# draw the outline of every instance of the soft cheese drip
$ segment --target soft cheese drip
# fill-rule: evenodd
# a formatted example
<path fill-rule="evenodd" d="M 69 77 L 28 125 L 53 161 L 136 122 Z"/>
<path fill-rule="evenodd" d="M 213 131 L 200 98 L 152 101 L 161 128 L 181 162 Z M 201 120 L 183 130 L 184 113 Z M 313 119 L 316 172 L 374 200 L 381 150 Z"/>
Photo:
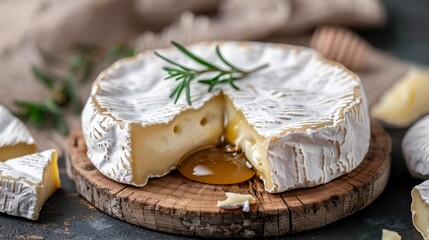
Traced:
<path fill-rule="evenodd" d="M 143 128 L 137 125 L 132 125 L 131 138 L 133 166 L 133 182 L 139 185 L 146 183 L 149 177 L 158 177 L 163 176 L 176 167 L 180 160 L 185 156 L 203 148 L 219 145 L 223 131 L 223 106 L 221 97 L 215 97 L 201 108 L 197 110 L 189 110 L 175 117 L 174 120 L 167 125 L 157 125 L 147 128 Z"/>
<path fill-rule="evenodd" d="M 225 96 L 225 116 L 226 120 L 225 139 L 228 143 L 232 144 L 237 147 L 237 150 L 242 150 L 255 169 L 258 175 L 265 183 L 266 189 L 272 189 L 273 185 L 269 164 L 267 160 L 267 148 L 268 144 L 267 140 L 258 135 L 254 129 L 250 126 L 241 112 L 237 111 L 229 99 Z"/>
<path fill-rule="evenodd" d="M 36 150 L 36 146 L 35 144 L 31 144 L 19 143 L 19 144 L 1 147 L 0 148 L 0 161 L 3 161 L 17 157 L 30 154 L 35 152 Z"/>

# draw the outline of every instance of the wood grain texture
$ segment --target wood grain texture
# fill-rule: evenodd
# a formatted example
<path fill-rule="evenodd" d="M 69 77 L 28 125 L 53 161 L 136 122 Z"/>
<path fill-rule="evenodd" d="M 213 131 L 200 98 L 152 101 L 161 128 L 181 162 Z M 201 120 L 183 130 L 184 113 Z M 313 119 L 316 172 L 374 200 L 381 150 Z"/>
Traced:
<path fill-rule="evenodd" d="M 175 171 L 162 178 L 156 179 L 151 179 L 145 187 L 139 188 L 124 185 L 113 181 L 99 173 L 86 156 L 86 147 L 80 130 L 74 131 L 70 136 L 68 142 L 69 155 L 68 160 L 70 174 L 76 186 L 77 191 L 88 201 L 103 212 L 124 221 L 147 228 L 159 231 L 190 236 L 215 238 L 220 237 L 262 237 L 277 236 L 304 231 L 321 227 L 345 217 L 369 205 L 373 200 L 379 196 L 386 186 L 390 170 L 390 157 L 391 145 L 389 137 L 379 124 L 373 123 L 370 149 L 365 159 L 359 167 L 352 172 L 328 183 L 317 187 L 290 191 L 280 194 L 270 194 L 264 191 L 262 184 L 259 180 L 253 179 L 240 184 L 219 186 L 202 184 L 188 180 Z M 245 213 L 240 210 L 224 210 L 216 207 L 216 201 L 225 199 L 225 192 L 252 194 L 257 200 L 256 204 L 251 205 L 250 212 Z"/>

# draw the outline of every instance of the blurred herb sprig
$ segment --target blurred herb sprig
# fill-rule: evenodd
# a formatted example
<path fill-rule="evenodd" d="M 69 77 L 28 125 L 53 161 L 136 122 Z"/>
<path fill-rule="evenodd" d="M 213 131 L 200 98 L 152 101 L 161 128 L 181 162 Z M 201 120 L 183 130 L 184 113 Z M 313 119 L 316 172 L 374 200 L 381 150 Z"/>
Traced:
<path fill-rule="evenodd" d="M 40 68 L 33 65 L 31 70 L 34 77 L 49 90 L 49 96 L 43 101 L 39 102 L 35 102 L 16 100 L 15 105 L 21 110 L 13 114 L 21 119 L 39 128 L 44 128 L 53 124 L 57 131 L 64 135 L 68 133 L 69 128 L 65 120 L 65 116 L 67 112 L 71 112 L 75 114 L 80 114 L 82 105 L 78 96 L 79 87 L 87 83 L 96 74 L 96 67 L 103 68 L 121 58 L 128 57 L 134 55 L 134 48 L 123 44 L 119 44 L 106 49 L 101 47 L 82 45 L 77 47 L 69 59 L 65 61 L 55 56 L 41 50 L 40 51 L 41 56 L 47 66 L 51 68 L 60 68 L 63 73 L 59 75 Z"/>

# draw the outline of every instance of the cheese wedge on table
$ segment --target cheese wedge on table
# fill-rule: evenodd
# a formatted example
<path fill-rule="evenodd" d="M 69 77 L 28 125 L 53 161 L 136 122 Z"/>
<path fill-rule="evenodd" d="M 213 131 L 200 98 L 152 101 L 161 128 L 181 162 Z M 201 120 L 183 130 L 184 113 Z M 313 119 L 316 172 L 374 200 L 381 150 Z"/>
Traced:
<path fill-rule="evenodd" d="M 414 67 L 410 67 L 407 73 L 403 76 L 401 80 L 397 81 L 388 91 L 384 93 L 379 102 L 372 108 L 371 113 L 374 118 L 378 119 L 387 124 L 398 127 L 407 127 L 420 117 L 428 113 L 429 113 L 429 70 Z"/>
<path fill-rule="evenodd" d="M 429 238 L 429 180 L 428 180 L 413 188 L 412 193 L 411 191 L 412 199 L 411 209 L 412 213 L 412 220 L 415 227 L 421 234 L 425 240 Z"/>
<path fill-rule="evenodd" d="M 144 186 L 150 177 L 162 177 L 175 167 L 188 155 L 202 148 L 218 144 L 224 135 L 226 141 L 242 150 L 269 192 L 282 192 L 290 189 L 315 186 L 328 182 L 355 169 L 363 160 L 368 150 L 370 137 L 370 124 L 366 100 L 359 78 L 341 66 L 326 60 L 313 50 L 288 45 L 245 42 L 208 42 L 189 46 L 192 52 L 223 67 L 214 53 L 215 46 L 219 45 L 226 58 L 243 69 L 249 69 L 268 63 L 268 67 L 236 82 L 240 90 L 234 90 L 227 84 L 209 93 L 206 86 L 201 84 L 191 84 L 191 107 L 183 97 L 175 104 L 169 97 L 177 82 L 163 80 L 167 75 L 161 68 L 167 64 L 149 51 L 132 58 L 119 61 L 101 73 L 92 86 L 91 94 L 82 112 L 82 126 L 90 160 L 106 176 L 116 181 L 137 186 Z M 193 62 L 174 49 L 159 50 L 163 55 L 185 65 L 195 66 Z"/>
<path fill-rule="evenodd" d="M 414 124 L 407 132 L 403 140 L 402 145 L 403 154 L 409 171 L 411 176 L 425 180 L 429 179 L 429 115 Z"/>
<path fill-rule="evenodd" d="M 33 138 L 25 126 L 20 120 L 15 117 L 4 107 L 0 105 L 0 161 L 4 161 L 8 159 L 28 154 L 34 153 L 36 150 L 36 146 Z"/>
<path fill-rule="evenodd" d="M 24 156 L 8 160 L 4 162 L 0 162 L 0 212 L 33 220 L 38 219 L 40 210 L 46 201 L 60 186 L 60 182 L 57 161 L 57 154 L 55 150 L 48 150 L 46 151 Z"/>

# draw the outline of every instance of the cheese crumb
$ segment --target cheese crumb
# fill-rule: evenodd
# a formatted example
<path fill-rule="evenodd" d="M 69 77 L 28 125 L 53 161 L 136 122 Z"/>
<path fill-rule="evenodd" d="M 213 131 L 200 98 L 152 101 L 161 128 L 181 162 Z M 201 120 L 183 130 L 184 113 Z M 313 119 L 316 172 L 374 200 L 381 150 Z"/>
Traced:
<path fill-rule="evenodd" d="M 252 204 L 256 203 L 256 199 L 251 195 L 247 194 L 240 194 L 228 192 L 225 193 L 227 199 L 222 201 L 217 201 L 217 207 L 224 209 L 231 209 L 242 208 L 242 211 L 247 212 L 249 212 L 250 208 L 250 204 Z"/>
<path fill-rule="evenodd" d="M 382 240 L 401 240 L 401 237 L 397 232 L 385 229 L 383 229 L 382 232 Z"/>

